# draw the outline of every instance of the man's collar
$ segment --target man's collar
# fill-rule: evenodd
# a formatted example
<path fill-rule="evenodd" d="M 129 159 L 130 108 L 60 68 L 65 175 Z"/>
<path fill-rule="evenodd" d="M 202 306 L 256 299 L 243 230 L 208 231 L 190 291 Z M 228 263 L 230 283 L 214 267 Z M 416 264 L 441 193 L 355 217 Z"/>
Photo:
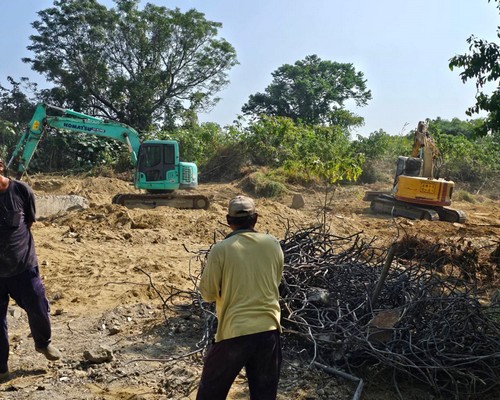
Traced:
<path fill-rule="evenodd" d="M 258 232 L 254 229 L 250 228 L 245 228 L 247 229 L 239 229 L 235 230 L 226 236 L 225 239 L 226 239 L 240 233 L 253 232 Z"/>

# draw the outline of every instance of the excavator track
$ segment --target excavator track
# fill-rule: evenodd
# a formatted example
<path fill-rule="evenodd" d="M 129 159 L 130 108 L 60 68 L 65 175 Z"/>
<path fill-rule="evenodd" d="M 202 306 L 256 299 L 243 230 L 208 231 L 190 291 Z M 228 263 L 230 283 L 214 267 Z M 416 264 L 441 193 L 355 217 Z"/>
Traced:
<path fill-rule="evenodd" d="M 387 214 L 394 216 L 399 216 L 417 220 L 442 221 L 451 222 L 464 223 L 466 219 L 466 215 L 463 211 L 445 207 L 428 206 L 412 204 L 400 201 L 399 201 L 392 196 L 384 193 L 377 195 L 371 192 L 369 197 L 365 196 L 366 199 L 371 201 L 370 207 L 373 212 Z"/>
<path fill-rule="evenodd" d="M 464 211 L 456 209 L 454 209 L 446 207 L 437 207 L 437 211 L 439 215 L 439 219 L 442 221 L 452 222 L 465 223 L 466 219 L 466 215 Z"/>
<path fill-rule="evenodd" d="M 189 195 L 167 194 L 118 194 L 113 197 L 112 203 L 122 205 L 129 208 L 138 208 L 151 209 L 163 206 L 167 206 L 179 209 L 208 209 L 209 205 L 209 201 L 207 197 L 200 195 Z"/>

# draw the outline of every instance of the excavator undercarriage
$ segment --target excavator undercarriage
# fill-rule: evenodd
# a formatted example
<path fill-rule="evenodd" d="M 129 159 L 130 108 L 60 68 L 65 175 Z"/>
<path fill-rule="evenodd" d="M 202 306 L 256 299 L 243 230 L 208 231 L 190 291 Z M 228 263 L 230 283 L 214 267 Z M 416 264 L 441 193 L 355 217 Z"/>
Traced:
<path fill-rule="evenodd" d="M 200 195 L 183 195 L 170 193 L 164 194 L 146 193 L 148 194 L 118 194 L 113 197 L 112 203 L 122 205 L 131 208 L 137 208 L 150 209 L 162 206 L 167 206 L 180 209 L 208 209 L 209 205 L 209 200 L 207 197 Z"/>
<path fill-rule="evenodd" d="M 447 207 L 426 205 L 413 204 L 397 200 L 394 196 L 389 193 L 383 192 L 366 192 L 363 200 L 370 201 L 370 208 L 373 212 L 403 217 L 416 220 L 442 221 L 451 222 L 464 223 L 466 219 L 466 215 L 463 211 Z"/>

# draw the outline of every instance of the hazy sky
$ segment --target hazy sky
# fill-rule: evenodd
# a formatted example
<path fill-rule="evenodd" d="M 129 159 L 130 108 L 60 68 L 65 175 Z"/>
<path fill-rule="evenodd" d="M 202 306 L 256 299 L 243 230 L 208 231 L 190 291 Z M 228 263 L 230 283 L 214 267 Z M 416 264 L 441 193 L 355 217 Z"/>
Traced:
<path fill-rule="evenodd" d="M 218 95 L 223 99 L 210 113 L 200 116 L 201 121 L 213 121 L 222 125 L 231 124 L 241 112 L 242 105 L 247 102 L 249 95 L 264 90 L 272 81 L 271 73 L 284 64 L 292 64 L 314 53 L 324 60 L 353 64 L 357 71 L 363 72 L 373 97 L 367 106 L 358 108 L 353 105 L 349 109 L 365 119 L 365 125 L 354 133 L 366 135 L 381 128 L 391 134 L 407 133 L 416 126 L 419 120 L 435 117 L 469 119 L 465 114 L 466 108 L 474 103 L 475 85 L 471 82 L 463 85 L 459 76 L 460 70 L 450 71 L 448 65 L 451 56 L 465 53 L 468 48 L 466 40 L 472 34 L 490 41 L 497 40 L 496 30 L 500 22 L 499 14 L 493 3 L 483 0 L 254 0 L 151 0 L 153 4 L 185 10 L 194 8 L 205 14 L 207 19 L 224 24 L 219 33 L 235 47 L 240 64 L 230 71 L 230 85 Z M 37 19 L 37 11 L 53 6 L 53 0 L 2 0 L 2 11 L 0 15 L 0 84 L 7 85 L 6 76 L 17 78 L 27 76 L 34 81 L 43 82 L 43 77 L 33 72 L 21 61 L 21 57 L 34 56 L 26 49 L 31 34 L 36 34 L 30 24 Z M 108 8 L 114 4 L 111 0 L 100 0 Z"/>

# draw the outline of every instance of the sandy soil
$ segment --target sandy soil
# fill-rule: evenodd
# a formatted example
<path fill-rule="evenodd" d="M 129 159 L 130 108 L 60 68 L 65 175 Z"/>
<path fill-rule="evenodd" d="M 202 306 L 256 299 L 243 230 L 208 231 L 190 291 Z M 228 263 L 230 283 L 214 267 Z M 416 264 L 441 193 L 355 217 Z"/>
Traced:
<path fill-rule="evenodd" d="M 114 194 L 133 191 L 128 183 L 119 179 L 33 176 L 30 182 L 36 194 L 75 194 L 87 197 L 90 208 L 37 221 L 33 228 L 41 270 L 51 307 L 54 343 L 63 353 L 63 360 L 51 363 L 35 352 L 24 312 L 11 302 L 9 317 L 11 345 L 10 367 L 12 379 L 0 386 L 0 399 L 194 399 L 202 363 L 200 354 L 171 361 L 157 361 L 190 353 L 201 339 L 201 321 L 186 308 L 172 306 L 169 296 L 180 290 L 193 290 L 192 276 L 200 270 L 200 254 L 227 231 L 224 218 L 227 200 L 243 191 L 238 183 L 201 185 L 198 191 L 211 199 L 210 209 L 198 211 L 173 209 L 166 207 L 149 210 L 128 209 L 110 203 Z M 339 189 L 327 196 L 322 192 L 304 191 L 305 207 L 299 210 L 291 209 L 293 192 L 276 200 L 256 199 L 260 217 L 258 230 L 270 232 L 281 240 L 289 228 L 310 226 L 325 219 L 333 232 L 343 235 L 361 232 L 384 246 L 405 233 L 414 234 L 433 240 L 463 237 L 490 254 L 500 237 L 500 202 L 486 199 L 477 203 L 455 202 L 453 206 L 464 210 L 469 217 L 465 224 L 405 220 L 373 215 L 362 198 L 366 188 L 354 186 Z M 312 370 L 299 371 L 285 364 L 279 399 L 330 399 L 333 386 L 338 399 L 352 399 L 354 386 Z M 378 382 L 372 382 L 365 387 L 362 399 L 394 399 L 398 397 Z M 248 399 L 244 376 L 239 376 L 231 392 L 229 399 Z M 413 398 L 430 398 L 413 391 Z"/>

